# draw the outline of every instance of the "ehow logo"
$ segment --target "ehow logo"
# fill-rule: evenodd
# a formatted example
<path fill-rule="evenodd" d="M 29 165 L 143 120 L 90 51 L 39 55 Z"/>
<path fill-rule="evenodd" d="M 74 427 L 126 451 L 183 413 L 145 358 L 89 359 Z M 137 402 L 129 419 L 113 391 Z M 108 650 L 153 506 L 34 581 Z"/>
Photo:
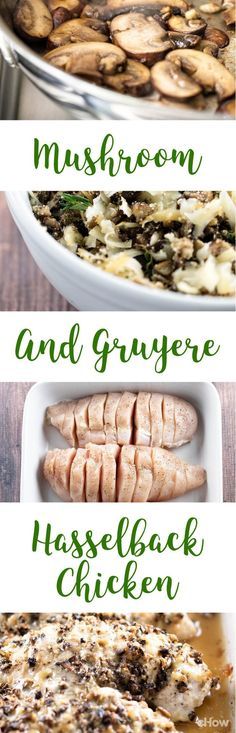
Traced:
<path fill-rule="evenodd" d="M 219 720 L 212 717 L 207 718 L 207 717 L 200 719 L 199 717 L 196 721 L 196 723 L 200 728 L 209 727 L 221 729 L 223 729 L 228 727 L 230 720 L 220 719 Z"/>

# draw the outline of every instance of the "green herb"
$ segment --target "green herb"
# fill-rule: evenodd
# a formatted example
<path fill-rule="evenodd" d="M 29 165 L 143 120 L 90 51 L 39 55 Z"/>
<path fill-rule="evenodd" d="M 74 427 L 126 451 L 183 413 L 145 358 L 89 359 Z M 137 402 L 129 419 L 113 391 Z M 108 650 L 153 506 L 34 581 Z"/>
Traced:
<path fill-rule="evenodd" d="M 62 207 L 64 211 L 74 210 L 75 211 L 84 212 L 92 203 L 89 199 L 84 196 L 80 195 L 63 193 L 61 197 L 62 201 L 63 202 Z"/>

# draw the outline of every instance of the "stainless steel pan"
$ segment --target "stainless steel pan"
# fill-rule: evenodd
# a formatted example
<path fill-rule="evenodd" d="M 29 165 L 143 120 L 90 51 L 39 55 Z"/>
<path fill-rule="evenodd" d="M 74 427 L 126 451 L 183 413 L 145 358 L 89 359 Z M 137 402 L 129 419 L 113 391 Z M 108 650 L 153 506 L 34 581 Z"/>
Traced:
<path fill-rule="evenodd" d="M 11 17 L 17 0 L 0 0 L 0 46 L 5 62 L 13 67 L 21 69 L 38 88 L 68 111 L 72 118 L 83 119 L 112 119 L 116 120 L 123 119 L 129 120 L 142 119 L 210 119 L 214 116 L 214 119 L 222 119 L 222 115 L 213 114 L 211 110 L 207 111 L 199 111 L 186 106 L 176 106 L 172 104 L 166 106 L 155 100 L 136 99 L 96 85 L 61 71 L 50 65 L 46 62 L 29 46 L 17 37 L 12 26 Z M 7 92 L 11 95 L 11 89 L 8 88 Z"/>

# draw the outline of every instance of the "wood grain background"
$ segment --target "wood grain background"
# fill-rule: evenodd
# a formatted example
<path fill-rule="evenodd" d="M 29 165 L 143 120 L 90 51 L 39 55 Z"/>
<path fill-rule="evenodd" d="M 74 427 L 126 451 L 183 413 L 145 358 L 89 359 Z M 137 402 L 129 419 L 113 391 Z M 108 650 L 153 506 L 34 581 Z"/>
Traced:
<path fill-rule="evenodd" d="M 7 206 L 4 193 L 0 193 L 0 311 L 67 311 L 74 310 L 62 296 L 52 287 L 36 265 L 14 223 Z"/>
<path fill-rule="evenodd" d="M 0 386 L 0 398 L 1 414 L 2 418 L 0 422 L 0 501 L 19 501 L 20 489 L 21 432 L 23 409 L 26 395 L 32 384 L 26 383 L 2 383 Z M 223 473 L 224 501 L 231 502 L 235 502 L 235 462 L 234 458 L 235 440 L 235 383 L 215 383 L 221 399 L 222 411 L 223 453 Z M 214 452 L 214 445 L 212 449 Z"/>

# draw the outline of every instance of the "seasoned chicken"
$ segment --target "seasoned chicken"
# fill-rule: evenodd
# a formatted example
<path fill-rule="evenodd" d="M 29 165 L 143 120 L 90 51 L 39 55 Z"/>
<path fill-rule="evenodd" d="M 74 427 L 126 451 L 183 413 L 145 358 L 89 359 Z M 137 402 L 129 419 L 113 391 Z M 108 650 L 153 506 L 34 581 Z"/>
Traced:
<path fill-rule="evenodd" d="M 164 707 L 175 721 L 184 721 L 194 717 L 195 711 L 210 692 L 214 681 L 211 673 L 199 654 L 187 644 L 182 644 L 173 636 L 151 626 L 142 626 L 119 616 L 62 614 L 39 619 L 37 624 L 14 636 L 6 633 L 1 641 L 0 659 L 1 667 L 1 687 L 3 691 L 5 711 L 0 717 L 0 730 L 4 731 L 4 724 L 15 722 L 13 728 L 22 731 L 50 730 L 63 732 L 65 723 L 72 725 L 67 731 L 89 731 L 86 715 L 87 708 L 80 705 L 91 701 L 90 711 L 97 723 L 96 699 L 102 701 L 106 698 L 108 706 L 119 699 L 128 716 L 128 707 L 124 700 L 136 701 L 136 705 L 129 706 L 130 716 L 134 714 L 134 732 L 139 730 L 140 721 L 154 723 L 157 732 L 158 719 L 152 711 L 157 711 L 161 731 L 174 731 L 174 727 L 165 727 L 168 717 L 157 708 Z M 83 710 L 84 729 L 80 727 L 80 716 Z M 41 728 L 36 727 L 39 721 L 49 727 Z M 150 708 L 143 705 L 144 700 Z M 124 727 L 122 733 L 128 733 Z"/>
<path fill-rule="evenodd" d="M 133 421 L 134 409 L 136 401 L 137 396 L 133 393 L 129 392 L 124 392 L 121 396 L 118 404 L 116 416 L 117 430 L 117 443 L 120 445 L 126 445 L 132 443 L 133 426 Z"/>
<path fill-rule="evenodd" d="M 135 407 L 134 422 L 134 444 L 137 445 L 150 446 L 151 442 L 151 423 L 150 404 L 151 394 L 147 392 L 139 392 L 137 398 Z"/>
<path fill-rule="evenodd" d="M 121 446 L 130 444 L 147 446 L 171 448 L 180 446 L 187 442 L 191 441 L 197 429 L 198 421 L 196 410 L 191 404 L 180 398 L 170 395 L 165 395 L 157 393 L 141 392 L 137 394 L 132 392 L 112 393 L 97 394 L 69 402 L 61 402 L 48 408 L 46 414 L 47 422 L 57 428 L 69 444 L 73 447 L 85 447 L 86 443 L 91 442 L 98 444 L 111 443 L 117 443 Z"/>
<path fill-rule="evenodd" d="M 163 630 L 176 635 L 179 641 L 188 641 L 199 635 L 201 633 L 199 621 L 193 621 L 188 613 L 172 613 L 168 614 L 160 613 L 142 613 L 136 614 L 132 614 L 133 620 L 140 623 L 155 626 Z"/>
<path fill-rule="evenodd" d="M 121 397 L 121 394 L 117 392 L 108 393 L 105 405 L 104 412 L 104 422 L 105 438 L 105 442 L 109 444 L 113 443 L 117 443 L 117 427 L 116 418 L 118 405 Z"/>
<path fill-rule="evenodd" d="M 174 498 L 203 485 L 207 474 L 201 466 L 187 464 L 169 451 L 159 448 L 143 447 L 128 445 L 121 448 L 116 445 L 97 445 L 90 443 L 83 449 L 69 449 L 49 451 L 46 456 L 43 468 L 44 477 L 61 499 L 84 500 L 88 502 L 107 501 L 129 502 L 164 501 Z M 82 481 L 85 474 L 85 487 Z"/>

